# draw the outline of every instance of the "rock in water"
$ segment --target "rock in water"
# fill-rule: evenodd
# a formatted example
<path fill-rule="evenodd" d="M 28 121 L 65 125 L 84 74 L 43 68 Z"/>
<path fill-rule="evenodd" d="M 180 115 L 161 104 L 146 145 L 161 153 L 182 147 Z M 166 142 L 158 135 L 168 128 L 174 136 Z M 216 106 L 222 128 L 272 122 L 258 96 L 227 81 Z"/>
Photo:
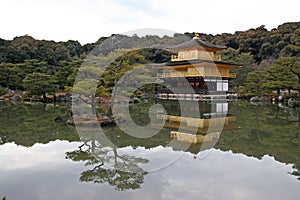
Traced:
<path fill-rule="evenodd" d="M 61 122 L 62 120 L 63 119 L 59 116 L 56 116 L 54 119 L 55 122 Z"/>
<path fill-rule="evenodd" d="M 297 100 L 296 102 L 293 98 L 289 98 L 288 101 L 288 106 L 293 108 L 297 106 Z"/>
<path fill-rule="evenodd" d="M 256 102 L 260 101 L 260 98 L 257 96 L 255 96 L 251 98 L 250 101 L 252 102 Z"/>

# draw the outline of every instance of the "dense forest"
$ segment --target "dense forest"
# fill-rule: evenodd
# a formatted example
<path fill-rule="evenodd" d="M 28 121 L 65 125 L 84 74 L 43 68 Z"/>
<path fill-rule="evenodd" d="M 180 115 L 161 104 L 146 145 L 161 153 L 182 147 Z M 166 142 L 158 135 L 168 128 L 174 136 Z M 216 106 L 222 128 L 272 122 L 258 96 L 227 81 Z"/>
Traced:
<path fill-rule="evenodd" d="M 78 70 L 81 65 L 96 47 L 107 39 L 113 37 L 117 40 L 130 44 L 136 43 L 149 48 L 135 49 L 118 59 L 107 68 L 104 79 L 97 89 L 96 95 L 101 96 L 106 96 L 110 94 L 115 83 L 115 79 L 122 76 L 127 69 L 135 68 L 136 64 L 155 63 L 165 62 L 169 60 L 172 53 L 161 49 L 159 45 L 172 45 L 179 41 L 184 42 L 187 37 L 191 38 L 196 33 L 185 33 L 183 34 L 176 34 L 172 37 L 165 36 L 161 37 L 151 35 L 142 37 L 134 35 L 130 37 L 129 36 L 114 34 L 109 37 L 103 37 L 94 43 L 82 45 L 77 41 L 70 40 L 65 42 L 60 42 L 41 40 L 37 40 L 28 35 L 16 37 L 12 40 L 8 40 L 0 39 L 0 94 L 4 94 L 10 91 L 26 91 L 26 95 L 43 95 L 60 91 L 71 91 Z M 291 91 L 300 90 L 300 22 L 292 22 L 290 23 L 285 23 L 269 31 L 263 25 L 246 31 L 240 31 L 233 34 L 225 33 L 215 35 L 199 33 L 202 40 L 215 44 L 228 46 L 228 49 L 221 52 L 222 60 L 240 64 L 244 67 L 234 70 L 237 75 L 237 79 L 232 81 L 231 86 L 231 90 L 245 96 L 262 95 L 269 94 L 274 91 L 287 91 L 289 95 Z M 101 53 L 109 57 L 112 53 L 109 45 Z M 149 44 L 157 44 L 149 47 Z M 123 61 L 117 65 L 118 61 Z"/>

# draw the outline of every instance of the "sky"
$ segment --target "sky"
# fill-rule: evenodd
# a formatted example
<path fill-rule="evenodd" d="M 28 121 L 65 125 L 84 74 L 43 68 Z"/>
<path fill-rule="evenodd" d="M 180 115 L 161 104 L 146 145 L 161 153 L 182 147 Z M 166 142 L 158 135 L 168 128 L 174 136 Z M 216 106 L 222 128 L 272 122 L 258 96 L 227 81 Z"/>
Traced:
<path fill-rule="evenodd" d="M 243 31 L 265 25 L 268 30 L 276 28 L 283 23 L 300 21 L 300 0 L 225 0 L 186 0 L 182 1 L 170 0 L 0 0 L 0 6 L 1 10 L 0 15 L 1 25 L 0 38 L 12 40 L 15 36 L 29 35 L 37 39 L 42 39 L 58 41 L 77 40 L 82 44 L 95 42 L 101 37 L 113 34 L 121 34 L 132 30 L 148 28 L 157 29 L 165 29 L 180 33 L 189 32 L 197 32 L 210 34 L 233 33 L 236 31 Z"/>

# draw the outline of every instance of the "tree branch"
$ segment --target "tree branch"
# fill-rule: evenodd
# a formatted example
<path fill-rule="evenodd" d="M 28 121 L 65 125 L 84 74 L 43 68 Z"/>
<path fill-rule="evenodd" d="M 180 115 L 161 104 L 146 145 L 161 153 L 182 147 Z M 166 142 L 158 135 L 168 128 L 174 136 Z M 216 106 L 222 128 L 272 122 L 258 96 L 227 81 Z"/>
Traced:
<path fill-rule="evenodd" d="M 300 81 L 300 72 L 297 72 L 292 69 L 291 67 L 290 70 L 290 71 L 297 76 Z"/>
<path fill-rule="evenodd" d="M 122 59 L 121 60 L 118 64 L 112 63 L 110 64 L 115 66 L 117 67 L 120 67 L 123 63 L 125 60 L 124 58 Z"/>

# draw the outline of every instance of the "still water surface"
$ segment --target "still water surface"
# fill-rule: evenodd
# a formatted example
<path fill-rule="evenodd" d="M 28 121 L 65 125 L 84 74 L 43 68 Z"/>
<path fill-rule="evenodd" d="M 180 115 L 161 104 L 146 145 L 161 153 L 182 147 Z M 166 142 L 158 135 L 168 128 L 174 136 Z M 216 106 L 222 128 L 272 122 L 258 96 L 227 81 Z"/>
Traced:
<path fill-rule="evenodd" d="M 169 145 L 174 139 L 170 133 L 174 128 L 166 127 L 156 135 L 150 138 L 135 138 L 122 132 L 116 127 L 105 127 L 105 136 L 117 146 L 108 147 L 101 144 L 100 139 L 93 129 L 85 134 L 78 134 L 75 128 L 64 123 L 69 117 L 70 105 L 31 105 L 23 104 L 17 105 L 1 103 L 0 129 L 0 198 L 6 196 L 6 199 L 116 199 L 264 199 L 300 199 L 300 184 L 298 172 L 300 165 L 300 140 L 299 136 L 300 128 L 300 109 L 290 109 L 283 106 L 271 105 L 252 105 L 246 102 L 240 101 L 227 103 L 203 103 L 199 105 L 201 117 L 206 118 L 209 113 L 231 119 L 217 139 L 213 148 L 203 150 L 201 142 L 192 143 L 188 148 L 182 149 Z M 133 120 L 138 124 L 145 125 L 150 121 L 147 112 L 152 102 L 144 104 L 136 105 L 130 105 Z M 175 116 L 180 114 L 178 105 L 168 102 L 160 102 L 165 108 L 169 115 Z M 64 121 L 59 123 L 54 122 L 54 118 L 59 115 Z M 185 143 L 186 137 L 182 137 L 180 143 Z M 99 113 L 107 108 L 99 108 Z M 188 102 L 185 107 L 190 109 Z"/>

